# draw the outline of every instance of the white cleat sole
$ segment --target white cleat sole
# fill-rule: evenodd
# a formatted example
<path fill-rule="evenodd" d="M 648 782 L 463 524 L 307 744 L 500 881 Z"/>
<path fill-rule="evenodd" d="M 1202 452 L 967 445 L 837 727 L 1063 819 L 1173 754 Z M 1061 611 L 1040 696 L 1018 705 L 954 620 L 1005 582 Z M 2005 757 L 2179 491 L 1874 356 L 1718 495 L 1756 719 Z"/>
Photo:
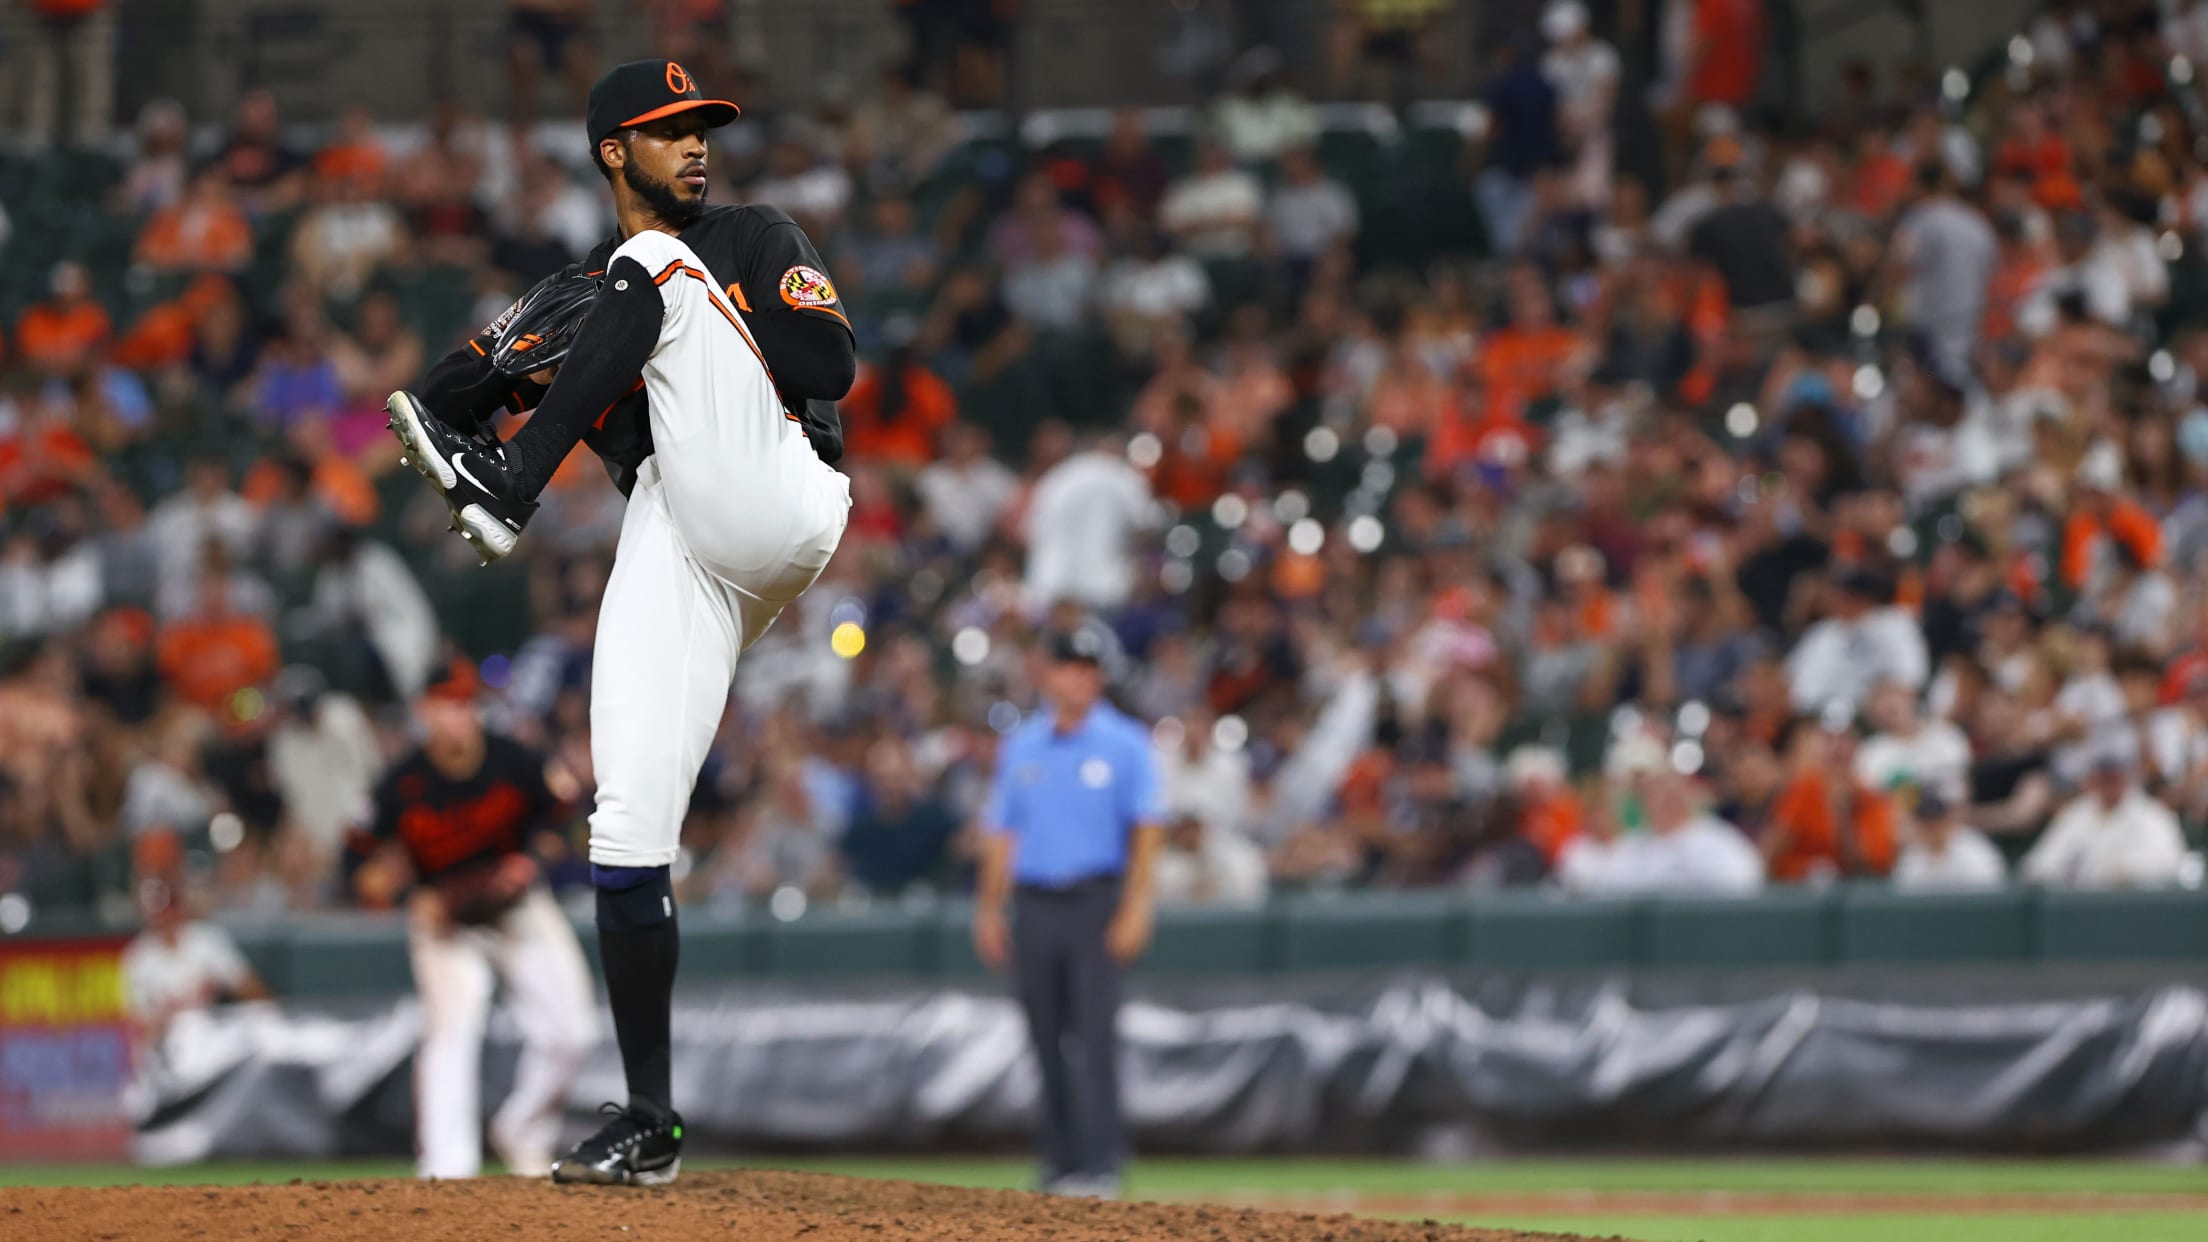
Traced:
<path fill-rule="evenodd" d="M 430 448 L 430 443 L 418 404 L 408 393 L 402 391 L 391 394 L 387 401 L 388 425 L 404 450 L 401 461 L 426 479 L 441 493 L 447 492 L 457 484 L 458 478 L 452 464 Z"/>
<path fill-rule="evenodd" d="M 473 545 L 485 564 L 503 558 L 512 552 L 518 541 L 518 535 L 489 514 L 482 506 L 472 504 L 454 513 L 454 528 Z"/>

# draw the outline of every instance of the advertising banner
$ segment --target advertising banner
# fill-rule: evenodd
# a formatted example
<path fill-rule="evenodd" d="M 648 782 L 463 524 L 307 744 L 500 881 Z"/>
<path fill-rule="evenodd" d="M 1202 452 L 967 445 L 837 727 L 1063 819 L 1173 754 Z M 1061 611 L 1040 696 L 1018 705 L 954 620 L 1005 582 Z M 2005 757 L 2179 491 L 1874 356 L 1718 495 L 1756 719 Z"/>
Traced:
<path fill-rule="evenodd" d="M 133 1129 L 125 1097 L 132 1078 L 132 1039 L 121 965 L 123 938 L 0 942 L 0 1160 L 122 1158 L 130 1154 Z"/>

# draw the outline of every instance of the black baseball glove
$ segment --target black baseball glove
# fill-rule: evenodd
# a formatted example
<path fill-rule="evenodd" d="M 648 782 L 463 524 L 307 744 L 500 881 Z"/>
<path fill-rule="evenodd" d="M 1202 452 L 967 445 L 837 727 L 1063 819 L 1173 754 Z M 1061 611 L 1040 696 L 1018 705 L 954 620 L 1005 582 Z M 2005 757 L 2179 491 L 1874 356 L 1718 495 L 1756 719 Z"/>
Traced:
<path fill-rule="evenodd" d="M 569 354 L 577 329 L 592 307 L 600 285 L 600 276 L 560 273 L 547 278 L 527 293 L 505 319 L 497 332 L 496 345 L 488 356 L 492 366 L 502 374 L 519 378 L 556 365 Z"/>

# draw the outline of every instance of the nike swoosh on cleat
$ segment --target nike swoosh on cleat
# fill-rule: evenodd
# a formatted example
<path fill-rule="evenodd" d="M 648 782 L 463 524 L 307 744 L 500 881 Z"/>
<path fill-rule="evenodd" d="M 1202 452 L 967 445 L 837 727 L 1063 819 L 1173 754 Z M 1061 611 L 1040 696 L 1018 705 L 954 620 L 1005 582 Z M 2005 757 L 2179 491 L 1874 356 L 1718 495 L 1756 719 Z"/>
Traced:
<path fill-rule="evenodd" d="M 491 493 L 491 489 L 481 483 L 466 466 L 464 455 L 455 455 L 451 460 L 452 464 L 462 477 L 466 478 L 470 483 L 486 493 Z"/>

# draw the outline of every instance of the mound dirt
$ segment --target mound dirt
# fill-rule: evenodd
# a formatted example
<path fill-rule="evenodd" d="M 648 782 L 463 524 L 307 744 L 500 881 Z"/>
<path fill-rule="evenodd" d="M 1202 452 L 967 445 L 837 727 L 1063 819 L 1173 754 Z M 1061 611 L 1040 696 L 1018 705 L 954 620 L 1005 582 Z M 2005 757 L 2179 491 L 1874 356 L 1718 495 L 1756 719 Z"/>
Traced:
<path fill-rule="evenodd" d="M 247 1240 L 309 1237 L 316 1242 L 388 1242 L 392 1239 L 667 1239 L 716 1238 L 818 1242 L 1007 1242 L 1049 1239 L 1065 1242 L 1496 1242 L 1558 1242 L 1558 1236 L 1235 1207 L 1110 1203 L 784 1172 L 746 1170 L 687 1174 L 673 1187 L 657 1190 L 554 1186 L 546 1182 L 499 1179 L 436 1183 L 390 1180 L 253 1185 L 0 1190 L 0 1239 L 136 1242 L 142 1239 Z"/>

